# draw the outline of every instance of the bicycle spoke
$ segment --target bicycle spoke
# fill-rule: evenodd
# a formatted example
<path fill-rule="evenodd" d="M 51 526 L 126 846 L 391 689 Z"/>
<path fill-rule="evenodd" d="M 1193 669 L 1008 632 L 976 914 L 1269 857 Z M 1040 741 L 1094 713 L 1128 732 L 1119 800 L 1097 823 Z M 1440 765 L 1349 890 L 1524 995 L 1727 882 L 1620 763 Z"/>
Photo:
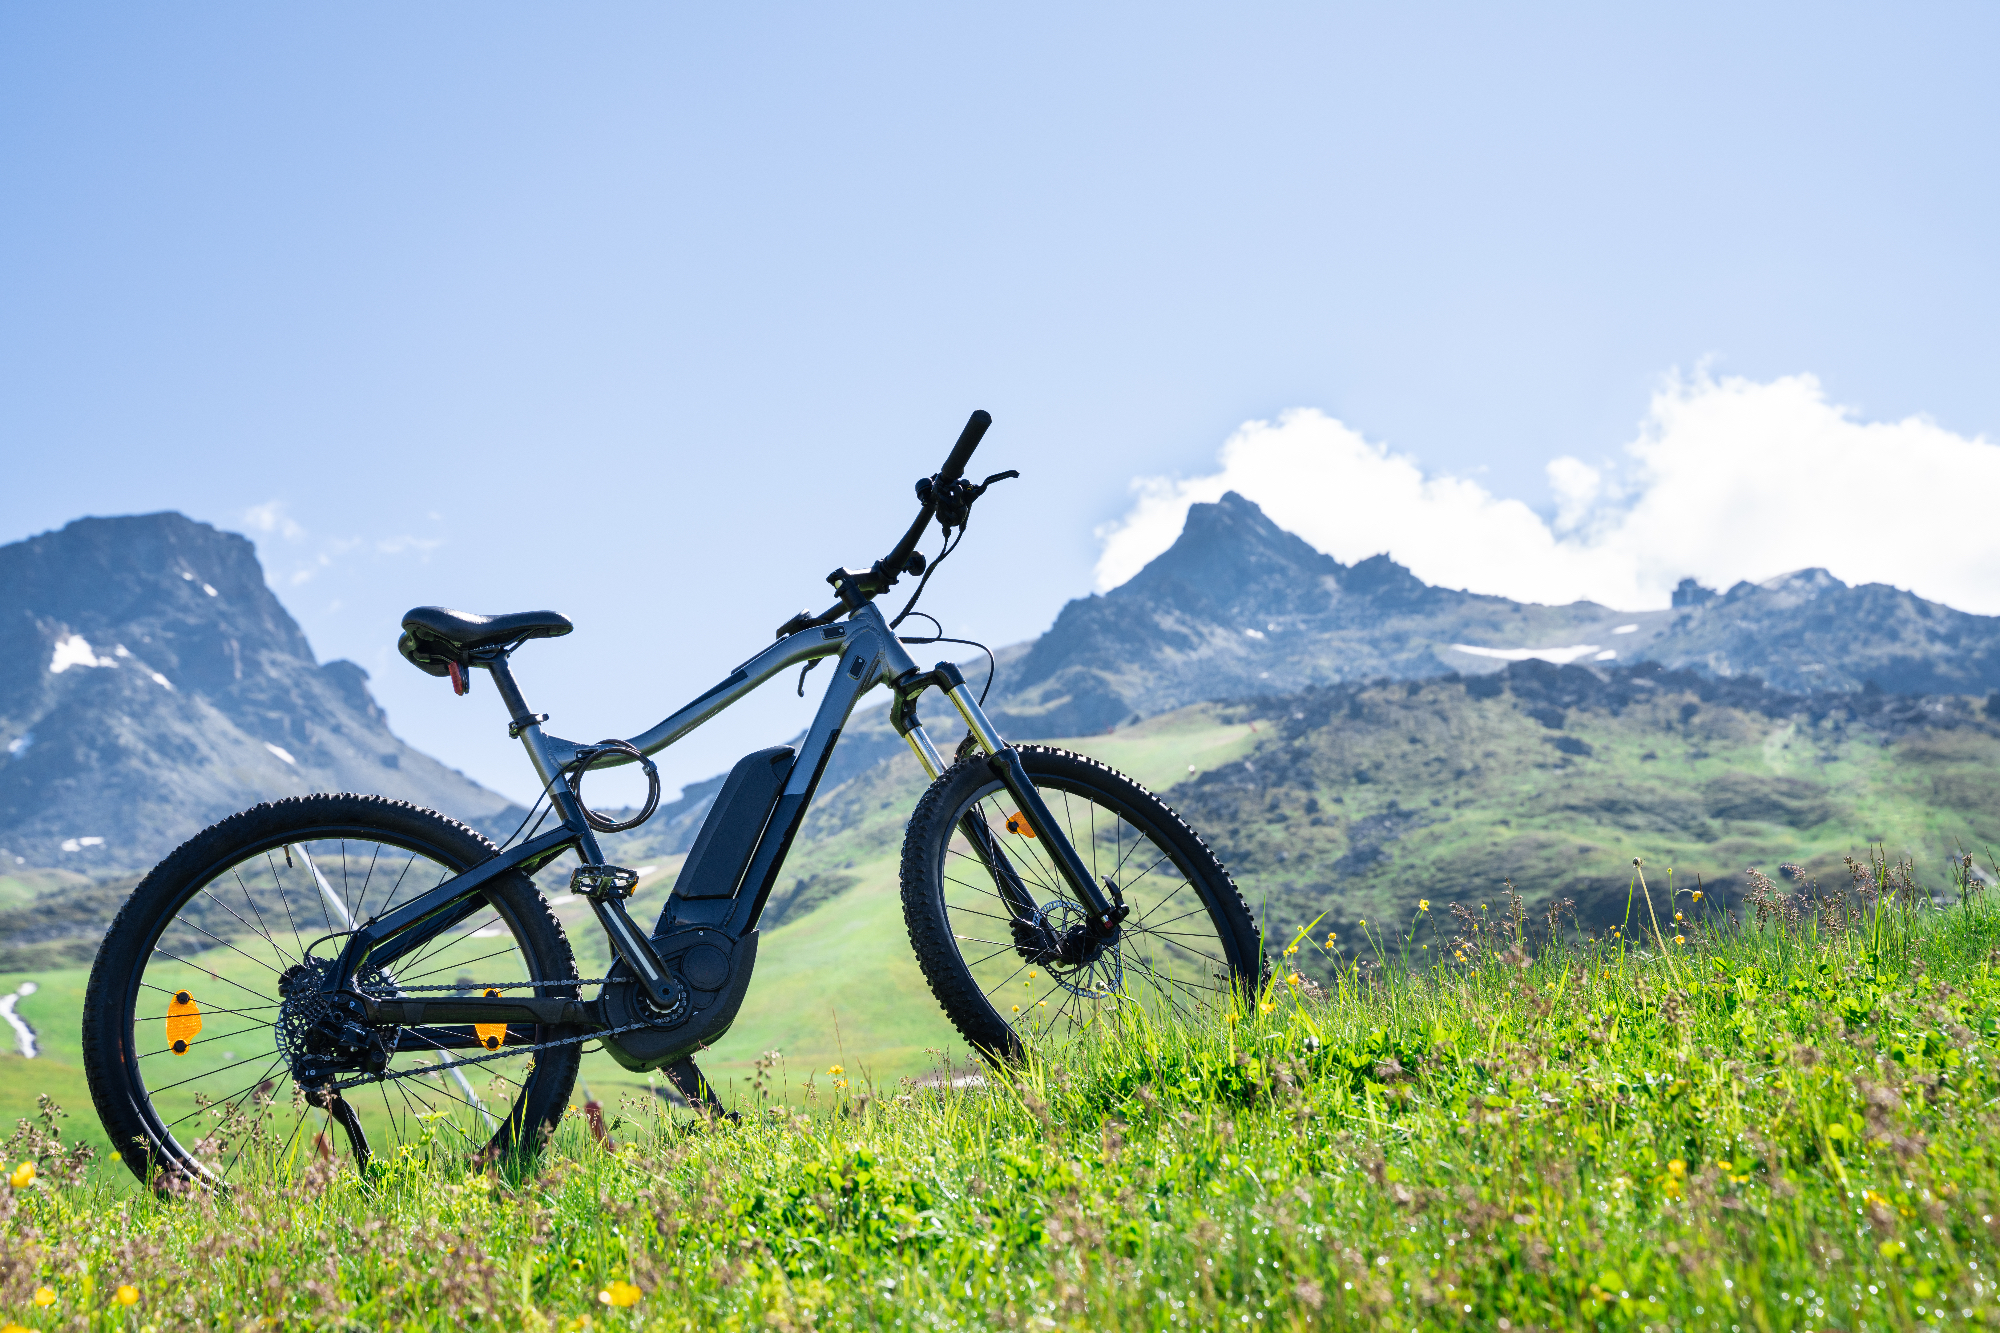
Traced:
<path fill-rule="evenodd" d="M 182 958 L 156 945 L 153 952 L 206 974 L 216 981 L 230 984 L 262 1000 L 269 1001 L 274 1008 L 277 1003 L 271 997 L 233 980 L 212 971 L 204 966 Z M 174 993 L 171 989 L 167 993 Z"/>
<path fill-rule="evenodd" d="M 308 952 L 294 891 L 317 897 L 332 936 L 366 913 L 374 918 L 412 899 L 426 882 L 445 883 L 459 872 L 429 856 L 378 838 L 316 838 L 301 830 L 301 837 L 256 851 L 191 889 L 165 924 L 133 983 L 140 1002 L 130 1007 L 133 1093 L 153 1108 L 152 1131 L 171 1169 L 218 1181 L 261 1170 L 299 1171 L 311 1160 L 297 1153 L 309 1120 L 317 1126 L 312 1152 L 350 1158 L 353 1143 L 325 1107 L 306 1109 L 286 1069 L 304 1053 L 280 1045 L 280 1020 L 290 1002 L 259 988 L 258 977 L 279 977 L 301 963 L 324 970 L 332 958 Z M 390 1061 L 386 1078 L 355 1078 L 353 1064 L 328 1071 L 368 1137 L 386 1151 L 418 1150 L 428 1138 L 416 1128 L 446 1122 L 449 1143 L 475 1150 L 527 1125 L 539 1045 L 510 1036 L 504 1062 L 468 1061 L 421 1027 L 384 1028 Z M 497 976 L 542 995 L 564 987 L 565 972 L 550 972 L 514 920 L 513 889 L 468 903 L 478 911 L 384 972 L 391 984 L 419 987 L 433 980 Z M 184 1013 L 171 998 L 191 988 L 224 1001 L 204 1000 L 197 1011 L 206 1024 L 193 1041 L 195 1058 L 180 1064 L 170 1047 L 157 1045 L 160 1024 Z M 293 1113 L 266 1092 L 275 1077 L 291 1090 Z M 284 1039 L 311 1041 L 308 1019 Z M 276 930 L 289 929 L 296 949 L 283 944 Z M 295 878 L 281 858 L 300 857 Z M 371 1080 L 383 1085 L 372 1095 L 359 1085 Z M 204 1094 L 219 1087 L 229 1095 L 218 1099 Z"/>
<path fill-rule="evenodd" d="M 1110 1014 L 1106 1002 L 1135 1003 L 1144 1011 L 1192 1022 L 1200 1008 L 1227 990 L 1232 969 L 1222 919 L 1167 845 L 1157 842 L 1092 786 L 1034 777 L 1053 820 L 1050 837 L 1067 836 L 1095 883 L 1115 885 L 1131 914 L 1108 947 L 1077 934 L 1087 917 L 1045 840 L 1006 832 L 1004 810 L 988 808 L 1010 799 L 996 783 L 966 802 L 950 829 L 938 874 L 952 937 L 979 993 L 1003 1021 L 1030 1043 L 1063 1043 Z M 1038 917 L 1047 932 L 1044 962 L 1025 961 L 1015 944 L 995 938 L 994 923 L 1016 923 L 990 867 L 960 826 L 966 818 L 976 818 L 1015 865 L 1021 883 L 1039 902 Z M 1081 962 L 1063 965 L 1054 951 L 1080 952 Z"/>

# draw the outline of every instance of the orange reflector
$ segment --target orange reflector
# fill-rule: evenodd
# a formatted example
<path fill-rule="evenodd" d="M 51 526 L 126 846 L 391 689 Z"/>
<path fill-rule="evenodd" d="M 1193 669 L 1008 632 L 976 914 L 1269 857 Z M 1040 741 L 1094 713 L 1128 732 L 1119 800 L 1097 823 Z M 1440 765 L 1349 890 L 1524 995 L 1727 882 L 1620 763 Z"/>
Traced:
<path fill-rule="evenodd" d="M 1036 836 L 1024 814 L 1017 812 L 1006 818 L 1006 827 L 1009 832 L 1032 839 Z"/>
<path fill-rule="evenodd" d="M 166 1036 L 171 1052 L 176 1055 L 185 1055 L 203 1026 L 199 1007 L 187 990 L 177 991 L 169 1004 L 165 1022 Z"/>
<path fill-rule="evenodd" d="M 481 1046 L 489 1050 L 497 1050 L 504 1042 L 508 1025 L 504 1023 L 483 1023 L 474 1025 L 475 1033 Z M 489 988 L 484 992 L 485 998 L 500 998 L 501 992 L 496 988 Z"/>

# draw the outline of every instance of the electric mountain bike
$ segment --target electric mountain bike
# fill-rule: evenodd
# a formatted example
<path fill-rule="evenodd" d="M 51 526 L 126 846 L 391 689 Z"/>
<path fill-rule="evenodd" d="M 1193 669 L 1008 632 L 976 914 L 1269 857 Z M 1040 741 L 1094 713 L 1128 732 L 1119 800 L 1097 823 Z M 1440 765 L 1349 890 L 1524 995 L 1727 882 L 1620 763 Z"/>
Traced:
<path fill-rule="evenodd" d="M 973 504 L 1007 471 L 976 485 L 962 475 L 991 418 L 975 412 L 939 472 L 917 482 L 918 516 L 886 558 L 833 572 L 834 605 L 787 620 L 774 642 L 654 728 L 630 739 L 580 744 L 554 736 L 523 698 L 510 659 L 526 642 L 570 633 L 570 621 L 548 610 L 487 617 L 423 606 L 404 617 L 400 652 L 465 695 L 477 670 L 488 673 L 559 827 L 520 829 L 505 849 L 446 815 L 374 795 L 324 794 L 265 803 L 205 829 L 162 861 L 124 903 L 95 960 L 83 1013 L 83 1053 L 95 1105 L 111 1139 L 140 1178 L 222 1187 L 256 1161 L 349 1158 L 365 1170 L 372 1152 L 443 1141 L 480 1155 L 530 1146 L 568 1107 L 584 1044 L 595 1042 L 630 1071 L 661 1070 L 693 1105 L 722 1110 L 691 1058 L 727 1033 L 752 980 L 762 911 L 855 703 L 878 685 L 890 694 L 890 719 L 932 781 L 908 822 L 901 860 L 902 910 L 924 977 L 956 1030 L 990 1060 L 1015 1061 L 1123 1005 L 1165 1015 L 1261 981 L 1266 967 L 1254 921 L 1225 868 L 1187 824 L 1141 784 L 1079 753 L 1003 740 L 952 662 L 920 668 L 896 631 L 940 563 L 963 538 Z M 727 775 L 650 932 L 630 912 L 638 872 L 607 863 L 597 836 L 637 826 L 659 803 L 653 756 L 781 672 L 835 662 L 823 700 L 803 740 L 747 755 Z M 567 883 L 604 929 L 612 961 L 601 977 L 580 977 L 563 928 L 531 876 L 569 852 L 578 861 Z M 585 773 L 631 762 L 644 766 L 649 794 L 636 816 L 619 822 L 583 803 Z M 918 699 L 940 690 L 968 732 L 948 764 L 918 719 Z M 908 575 L 922 580 L 893 621 L 875 602 Z M 934 519 L 944 536 L 929 563 L 916 547 Z"/>

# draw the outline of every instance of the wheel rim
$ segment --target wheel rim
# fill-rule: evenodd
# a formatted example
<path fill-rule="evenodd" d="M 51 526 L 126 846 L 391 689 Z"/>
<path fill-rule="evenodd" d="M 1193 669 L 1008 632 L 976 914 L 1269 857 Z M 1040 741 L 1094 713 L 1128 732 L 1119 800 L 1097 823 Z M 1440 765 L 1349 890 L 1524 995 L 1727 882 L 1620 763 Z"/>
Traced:
<path fill-rule="evenodd" d="M 1015 916 L 1006 893 L 965 832 L 964 819 L 975 819 L 1004 853 L 1034 905 L 1036 920 L 1059 931 L 1084 922 L 1085 912 L 999 782 L 987 784 L 956 812 L 940 875 L 945 915 L 961 960 L 996 1017 L 1027 1047 L 1070 1042 L 1104 1016 L 1118 1012 L 1191 1019 L 1228 993 L 1236 972 L 1228 937 L 1188 868 L 1146 820 L 1081 785 L 1043 775 L 1033 779 L 1051 813 L 1099 885 L 1108 877 L 1122 890 L 1130 912 L 1112 949 L 1066 962 L 1025 956 L 1010 923 Z"/>
<path fill-rule="evenodd" d="M 316 1162 L 359 1165 L 357 1146 L 332 1105 L 315 1105 L 292 1075 L 286 1048 L 300 1015 L 279 990 L 286 972 L 332 961 L 346 926 L 394 908 L 460 872 L 435 849 L 371 832 L 322 831 L 257 848 L 203 878 L 148 942 L 131 990 L 126 1027 L 132 1093 L 168 1169 L 219 1185 L 263 1169 L 296 1174 Z M 493 1059 L 448 1070 L 439 1064 L 489 1054 L 481 1049 L 440 1049 L 457 1035 L 449 1029 L 401 1028 L 383 1080 L 348 1088 L 342 1095 L 377 1162 L 421 1152 L 475 1153 L 506 1139 L 524 1112 L 533 1057 L 513 1051 L 523 1029 L 505 1030 Z M 505 982 L 539 981 L 521 926 L 503 903 L 486 905 L 373 980 L 385 987 L 453 986 L 420 993 L 441 999 Z M 508 995 L 547 994 L 550 986 L 505 990 Z"/>

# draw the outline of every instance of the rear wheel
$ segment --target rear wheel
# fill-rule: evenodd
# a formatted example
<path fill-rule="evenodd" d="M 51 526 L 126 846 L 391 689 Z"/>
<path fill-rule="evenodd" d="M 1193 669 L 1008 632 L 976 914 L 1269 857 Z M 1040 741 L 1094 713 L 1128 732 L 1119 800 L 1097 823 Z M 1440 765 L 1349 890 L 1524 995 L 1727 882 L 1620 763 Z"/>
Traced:
<path fill-rule="evenodd" d="M 513 1051 L 564 1034 L 526 1026 L 390 1028 L 377 1033 L 388 1055 L 379 1077 L 340 1075 L 341 1096 L 298 1085 L 292 1074 L 312 1044 L 320 988 L 352 923 L 380 915 L 495 854 L 485 836 L 434 812 L 372 796 L 319 795 L 260 805 L 199 833 L 149 873 L 120 912 L 96 958 L 84 1002 L 83 1057 L 96 1108 L 114 1145 L 142 1180 L 183 1179 L 220 1187 L 253 1170 L 297 1171 L 312 1162 L 418 1150 L 472 1154 L 509 1149 L 554 1123 L 567 1103 L 579 1060 L 577 1045 Z M 494 879 L 474 913 L 392 964 L 358 979 L 375 993 L 447 998 L 501 988 L 504 996 L 574 996 L 574 962 L 560 927 L 530 880 L 516 871 Z"/>
<path fill-rule="evenodd" d="M 1108 1010 L 1135 1007 L 1158 1019 L 1193 1018 L 1236 989 L 1256 986 L 1264 974 L 1255 922 L 1226 870 L 1194 831 L 1165 803 L 1132 779 L 1086 756 L 1050 747 L 1022 746 L 1017 750 L 1030 779 L 1096 881 L 1116 884 L 1130 912 L 1112 944 L 1057 949 L 1058 941 L 1082 942 L 1085 911 L 981 754 L 973 754 L 940 776 L 923 798 L 908 827 L 901 864 L 905 920 L 927 979 L 949 1019 L 973 1046 L 1001 1060 L 1065 1043 Z"/>

